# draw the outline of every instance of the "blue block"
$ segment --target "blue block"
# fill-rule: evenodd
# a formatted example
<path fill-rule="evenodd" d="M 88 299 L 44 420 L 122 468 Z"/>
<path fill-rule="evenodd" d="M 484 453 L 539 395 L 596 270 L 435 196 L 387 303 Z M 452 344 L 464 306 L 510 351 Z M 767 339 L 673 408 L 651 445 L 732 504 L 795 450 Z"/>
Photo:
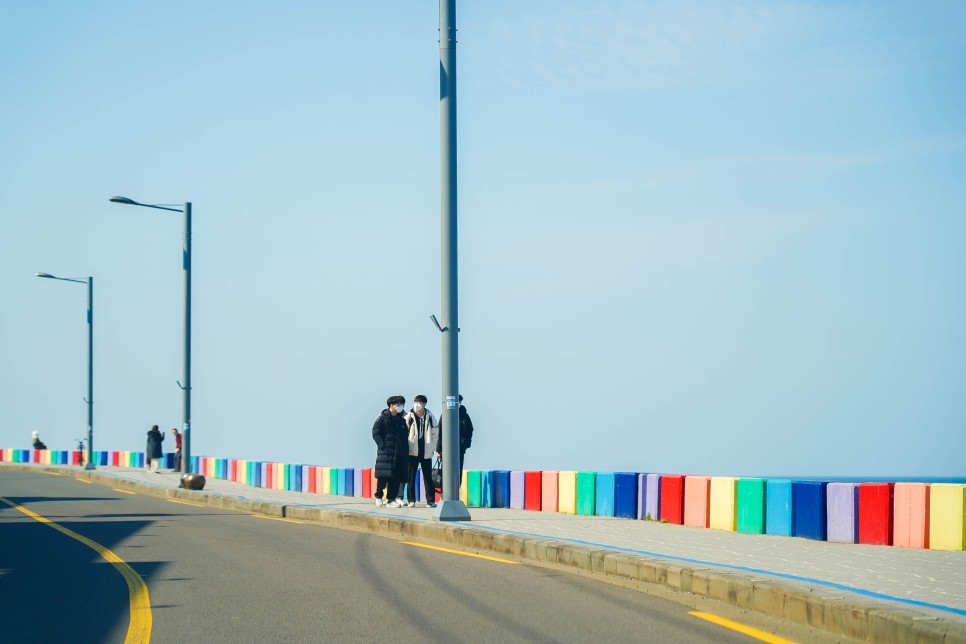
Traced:
<path fill-rule="evenodd" d="M 770 479 L 766 481 L 765 497 L 766 495 L 765 526 L 766 534 L 785 536 L 793 536 L 793 519 L 792 510 L 793 504 L 792 481 L 783 479 Z"/>
<path fill-rule="evenodd" d="M 598 516 L 614 516 L 615 508 L 615 473 L 597 472 L 595 483 L 595 514 Z"/>
<path fill-rule="evenodd" d="M 99 451 L 98 454 L 98 465 L 104 466 L 108 466 L 108 461 L 109 455 L 107 451 Z"/>
<path fill-rule="evenodd" d="M 638 487 L 639 476 L 635 473 L 622 472 L 614 474 L 615 480 L 614 491 L 614 516 L 619 518 L 634 519 L 639 518 L 638 510 L 640 497 Z"/>
<path fill-rule="evenodd" d="M 354 468 L 345 468 L 343 471 L 344 482 L 342 487 L 346 496 L 354 496 Z"/>
<path fill-rule="evenodd" d="M 218 459 L 217 464 L 217 470 L 216 477 L 223 480 L 228 478 L 228 459 Z"/>
<path fill-rule="evenodd" d="M 302 469 L 301 465 L 291 464 L 287 466 L 290 470 L 289 481 L 289 489 L 292 491 L 301 491 L 302 485 Z"/>
<path fill-rule="evenodd" d="M 337 470 L 336 476 L 336 480 L 337 488 L 335 492 L 336 495 L 345 495 L 345 477 L 343 473 L 343 468 L 332 468 Z M 402 494 L 402 486 L 400 486 L 399 494 Z"/>
<path fill-rule="evenodd" d="M 797 481 L 792 483 L 793 510 L 792 515 L 792 535 L 816 540 L 826 540 L 826 493 L 827 483 L 818 481 Z"/>
<path fill-rule="evenodd" d="M 146 461 L 146 456 L 144 452 L 136 454 L 136 467 L 142 468 L 145 467 Z"/>
<path fill-rule="evenodd" d="M 510 504 L 510 471 L 500 470 L 491 472 L 493 476 L 492 497 L 492 504 L 488 507 L 509 508 Z"/>
<path fill-rule="evenodd" d="M 495 472 L 491 471 L 481 471 L 481 507 L 495 507 L 494 500 Z"/>

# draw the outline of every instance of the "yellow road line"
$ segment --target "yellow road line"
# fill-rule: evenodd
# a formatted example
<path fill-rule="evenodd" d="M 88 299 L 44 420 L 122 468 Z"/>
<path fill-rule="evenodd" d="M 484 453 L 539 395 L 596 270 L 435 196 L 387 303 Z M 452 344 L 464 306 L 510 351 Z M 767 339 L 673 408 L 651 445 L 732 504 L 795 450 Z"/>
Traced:
<path fill-rule="evenodd" d="M 770 644 L 795 644 L 793 641 L 765 632 L 713 614 L 695 611 L 689 611 L 689 614 L 731 630 L 747 635 L 751 637 Z"/>
<path fill-rule="evenodd" d="M 273 520 L 286 522 L 300 524 L 304 524 L 304 522 L 300 521 L 282 518 L 268 516 L 262 515 L 257 515 L 253 514 L 252 517 Z"/>
<path fill-rule="evenodd" d="M 459 555 L 487 560 L 501 563 L 517 565 L 521 562 L 507 560 L 494 557 L 461 551 L 458 550 L 406 541 L 402 541 L 403 544 Z"/>
<path fill-rule="evenodd" d="M 88 480 L 76 477 L 75 476 L 75 480 L 87 484 L 92 484 L 92 482 Z"/>
<path fill-rule="evenodd" d="M 112 488 L 112 490 L 122 493 L 128 494 L 131 495 L 136 495 L 136 493 L 131 491 L 116 488 Z"/>
<path fill-rule="evenodd" d="M 130 621 L 124 644 L 149 643 L 151 635 L 153 621 L 148 590 L 146 585 L 139 575 L 123 560 L 110 550 L 91 540 L 0 496 L 0 501 L 36 520 L 80 542 L 94 550 L 106 561 L 112 564 L 120 573 L 127 584 L 129 592 Z"/>
<path fill-rule="evenodd" d="M 61 474 L 54 472 L 45 471 L 41 471 L 41 473 L 54 476 L 61 476 Z"/>
<path fill-rule="evenodd" d="M 166 500 L 169 502 L 182 504 L 197 507 L 206 507 L 202 504 L 199 504 L 183 501 L 171 499 Z"/>

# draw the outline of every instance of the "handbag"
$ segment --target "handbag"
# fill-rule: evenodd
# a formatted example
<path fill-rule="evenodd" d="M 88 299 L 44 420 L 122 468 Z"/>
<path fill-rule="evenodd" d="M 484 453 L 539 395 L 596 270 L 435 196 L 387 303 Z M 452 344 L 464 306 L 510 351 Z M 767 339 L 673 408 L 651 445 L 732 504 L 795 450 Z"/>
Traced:
<path fill-rule="evenodd" d="M 442 463 L 440 457 L 436 457 L 433 464 L 431 475 L 433 487 L 437 490 L 441 492 L 443 483 Z"/>

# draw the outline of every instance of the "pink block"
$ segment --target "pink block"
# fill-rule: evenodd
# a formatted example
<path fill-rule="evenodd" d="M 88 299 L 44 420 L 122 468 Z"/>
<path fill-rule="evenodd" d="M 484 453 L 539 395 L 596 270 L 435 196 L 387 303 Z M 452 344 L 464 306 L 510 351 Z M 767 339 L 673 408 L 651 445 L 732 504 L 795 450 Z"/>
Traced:
<path fill-rule="evenodd" d="M 558 471 L 543 471 L 541 483 L 541 510 L 547 512 L 558 512 Z"/>
<path fill-rule="evenodd" d="M 710 476 L 686 476 L 684 494 L 684 525 L 708 528 L 710 507 L 709 501 L 710 495 Z"/>
<path fill-rule="evenodd" d="M 893 545 L 898 546 L 924 549 L 929 547 L 929 485 L 924 483 L 896 483 L 894 487 L 893 508 Z"/>

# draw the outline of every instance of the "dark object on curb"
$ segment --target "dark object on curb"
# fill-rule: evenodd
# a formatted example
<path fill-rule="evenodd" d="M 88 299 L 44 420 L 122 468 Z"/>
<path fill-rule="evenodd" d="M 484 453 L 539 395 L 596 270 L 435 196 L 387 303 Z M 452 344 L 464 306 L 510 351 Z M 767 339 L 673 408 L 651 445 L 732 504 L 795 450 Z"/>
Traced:
<path fill-rule="evenodd" d="M 182 474 L 179 487 L 194 490 L 201 490 L 205 487 L 206 480 L 204 476 L 199 474 Z"/>

